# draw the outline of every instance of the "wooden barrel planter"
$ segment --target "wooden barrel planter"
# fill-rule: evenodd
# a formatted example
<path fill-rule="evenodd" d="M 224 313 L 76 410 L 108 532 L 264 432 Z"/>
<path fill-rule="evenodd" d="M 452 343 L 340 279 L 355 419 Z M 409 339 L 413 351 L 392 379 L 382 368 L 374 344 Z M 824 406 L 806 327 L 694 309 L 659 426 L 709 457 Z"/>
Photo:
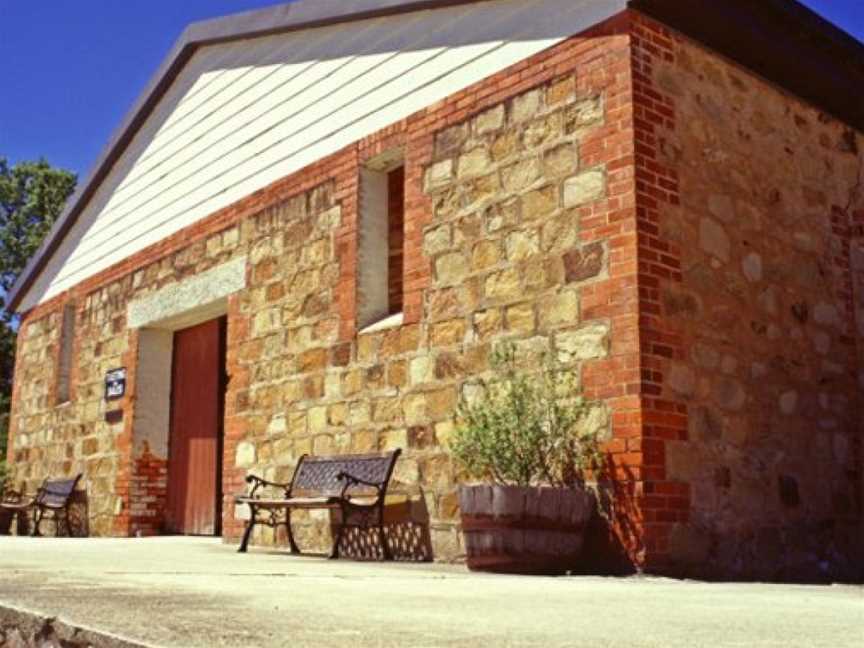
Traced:
<path fill-rule="evenodd" d="M 588 523 L 595 510 L 594 495 L 588 490 L 572 488 L 532 487 L 476 485 L 460 487 L 459 492 L 462 526 L 469 570 L 527 574 L 561 574 L 575 567 L 581 552 Z"/>

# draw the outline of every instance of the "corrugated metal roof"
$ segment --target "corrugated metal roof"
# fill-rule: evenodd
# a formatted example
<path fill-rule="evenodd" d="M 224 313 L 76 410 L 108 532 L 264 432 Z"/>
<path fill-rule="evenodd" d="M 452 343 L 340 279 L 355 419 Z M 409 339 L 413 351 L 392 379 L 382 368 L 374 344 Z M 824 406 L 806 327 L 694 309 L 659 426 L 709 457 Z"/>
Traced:
<path fill-rule="evenodd" d="M 864 132 L 864 92 L 864 45 L 793 0 L 688 0 L 596 0 L 607 4 L 610 17 L 630 6 L 705 44 Z M 297 2 L 195 23 L 185 30 L 104 148 L 86 179 L 69 201 L 66 208 L 9 293 L 8 308 L 16 308 L 110 170 L 195 51 L 203 46 L 383 16 L 493 0 L 304 0 Z"/>

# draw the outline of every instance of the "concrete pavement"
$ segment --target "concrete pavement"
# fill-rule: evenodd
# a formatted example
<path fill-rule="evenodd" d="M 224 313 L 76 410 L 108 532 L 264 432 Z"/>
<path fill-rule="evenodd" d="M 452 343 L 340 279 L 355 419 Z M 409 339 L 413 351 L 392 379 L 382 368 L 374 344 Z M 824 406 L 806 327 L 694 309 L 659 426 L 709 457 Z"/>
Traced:
<path fill-rule="evenodd" d="M 646 647 L 748 646 L 860 648 L 864 645 L 864 588 L 849 586 L 799 586 L 760 584 L 713 584 L 650 578 L 543 578 L 470 574 L 459 566 L 331 561 L 316 557 L 291 557 L 282 552 L 256 549 L 244 556 L 218 540 L 182 537 L 135 539 L 40 539 L 1 537 L 0 542 L 0 604 L 37 611 L 66 622 L 107 632 L 142 644 L 158 646 L 334 646 L 356 648 L 364 646 L 525 646 Z"/>

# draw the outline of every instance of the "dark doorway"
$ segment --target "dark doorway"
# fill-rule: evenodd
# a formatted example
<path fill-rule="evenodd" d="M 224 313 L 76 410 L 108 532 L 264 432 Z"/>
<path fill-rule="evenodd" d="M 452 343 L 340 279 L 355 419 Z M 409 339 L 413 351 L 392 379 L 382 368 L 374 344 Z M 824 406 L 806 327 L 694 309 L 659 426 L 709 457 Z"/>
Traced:
<path fill-rule="evenodd" d="M 223 427 L 226 378 L 225 368 L 226 322 L 225 317 L 175 332 L 173 346 L 171 411 L 169 445 L 168 492 L 166 523 L 168 532 L 189 535 L 221 535 L 221 500 Z"/>

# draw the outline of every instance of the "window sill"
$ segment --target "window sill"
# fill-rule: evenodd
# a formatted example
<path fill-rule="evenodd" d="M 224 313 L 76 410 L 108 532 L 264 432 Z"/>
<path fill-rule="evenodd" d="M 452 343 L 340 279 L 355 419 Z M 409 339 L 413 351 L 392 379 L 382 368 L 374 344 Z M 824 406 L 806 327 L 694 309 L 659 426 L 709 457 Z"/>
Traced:
<path fill-rule="evenodd" d="M 358 331 L 359 335 L 376 332 L 392 328 L 397 328 L 403 324 L 403 313 L 399 313 L 390 315 L 374 323 L 363 328 Z"/>

